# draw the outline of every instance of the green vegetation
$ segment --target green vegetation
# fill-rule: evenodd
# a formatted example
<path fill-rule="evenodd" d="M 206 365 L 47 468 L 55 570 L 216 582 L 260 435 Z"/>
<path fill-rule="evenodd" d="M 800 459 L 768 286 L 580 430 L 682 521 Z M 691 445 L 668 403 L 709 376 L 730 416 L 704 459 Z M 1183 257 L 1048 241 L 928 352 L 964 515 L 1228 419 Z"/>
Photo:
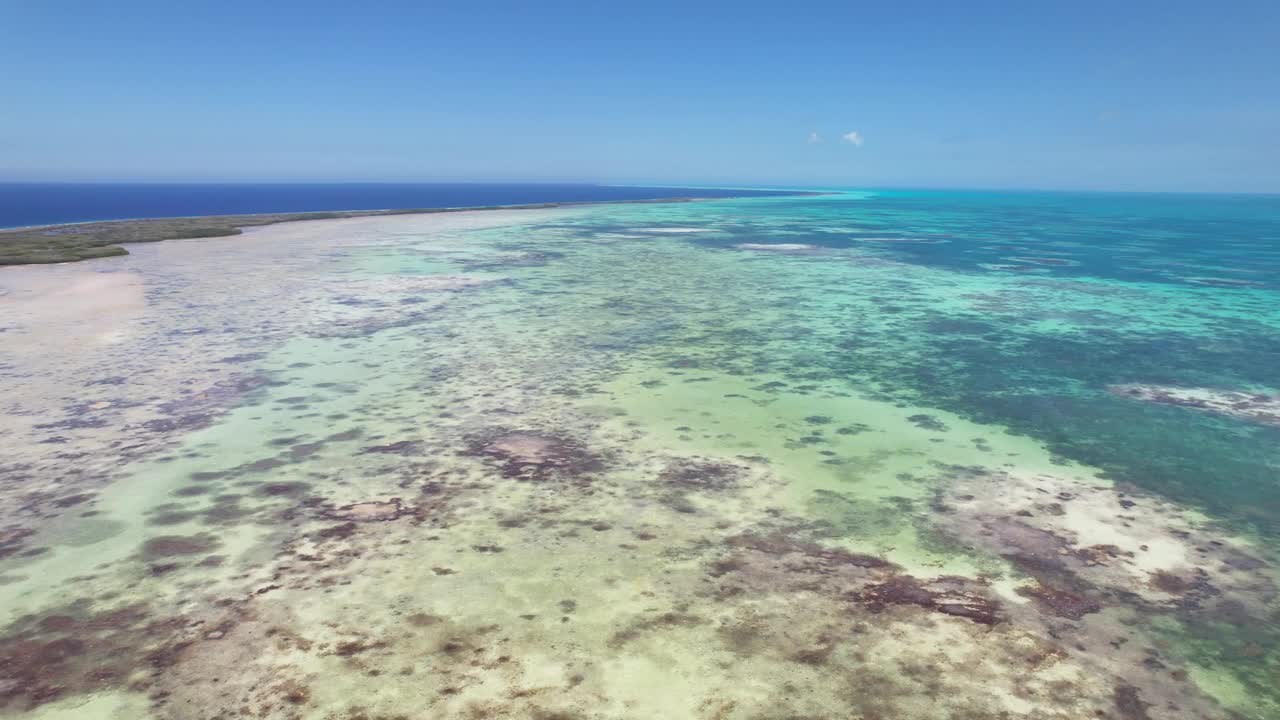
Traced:
<path fill-rule="evenodd" d="M 435 210 L 325 212 L 152 219 L 109 221 L 0 230 L 0 265 L 58 263 L 129 254 L 119 243 L 153 242 L 171 239 L 219 237 L 241 234 L 241 228 L 282 222 L 405 213 L 439 212 Z"/>
<path fill-rule="evenodd" d="M 67 262 L 129 254 L 120 244 L 180 239 L 219 237 L 242 234 L 241 228 L 285 222 L 403 214 L 419 214 L 473 210 L 536 209 L 596 203 L 580 202 L 566 202 L 468 208 L 384 210 L 263 214 L 106 221 L 0 230 L 0 265 L 44 264 Z M 612 201 L 625 203 L 686 202 L 696 198 L 670 198 L 658 200 Z"/>

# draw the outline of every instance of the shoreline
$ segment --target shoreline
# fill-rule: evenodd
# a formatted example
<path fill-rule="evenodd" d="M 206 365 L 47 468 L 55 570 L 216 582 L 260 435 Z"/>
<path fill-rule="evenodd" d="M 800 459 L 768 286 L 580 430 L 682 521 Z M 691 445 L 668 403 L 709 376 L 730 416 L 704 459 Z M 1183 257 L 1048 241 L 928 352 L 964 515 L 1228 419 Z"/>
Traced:
<path fill-rule="evenodd" d="M 128 255 L 125 244 L 170 240 L 227 237 L 243 234 L 243 228 L 265 226 L 288 222 L 402 215 L 509 210 L 526 210 L 618 204 L 653 204 L 703 202 L 715 200 L 740 199 L 747 196 L 712 197 L 678 196 L 652 199 L 563 201 L 524 204 L 430 208 L 316 211 L 118 219 L 0 228 L 0 266 L 55 264 Z M 794 196 L 817 196 L 831 193 L 796 190 Z"/>

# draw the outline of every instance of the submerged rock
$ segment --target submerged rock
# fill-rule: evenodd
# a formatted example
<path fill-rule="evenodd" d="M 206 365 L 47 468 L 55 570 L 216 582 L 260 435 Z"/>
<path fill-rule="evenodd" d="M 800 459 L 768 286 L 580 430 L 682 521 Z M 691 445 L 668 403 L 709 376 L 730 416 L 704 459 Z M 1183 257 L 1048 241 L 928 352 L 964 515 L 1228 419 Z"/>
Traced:
<path fill-rule="evenodd" d="M 727 539 L 726 543 L 731 547 L 748 549 L 756 552 L 774 556 L 783 556 L 793 554 L 813 561 L 816 565 L 806 566 L 792 563 L 791 567 L 801 570 L 811 567 L 819 571 L 824 567 L 832 567 L 843 566 L 866 569 L 885 570 L 898 570 L 897 566 L 881 557 L 834 548 L 794 538 L 790 533 L 772 533 L 764 534 L 744 533 Z"/>
<path fill-rule="evenodd" d="M 28 528 L 18 527 L 0 530 L 0 559 L 5 558 L 17 553 L 23 548 L 26 538 L 34 534 L 34 531 Z"/>
<path fill-rule="evenodd" d="M 985 586 L 975 581 L 960 577 L 942 577 L 924 580 L 907 575 L 898 575 L 882 583 L 872 585 L 853 594 L 854 598 L 874 611 L 878 611 L 894 605 L 912 605 L 936 612 L 963 618 L 985 625 L 993 625 L 1000 621 L 1000 605 Z"/>
<path fill-rule="evenodd" d="M 587 482 L 592 475 L 603 470 L 606 466 L 601 457 L 589 451 L 575 440 L 544 433 L 527 431 L 511 431 L 473 438 L 467 454 L 487 458 L 497 463 L 505 477 L 541 481 L 556 478 Z"/>
<path fill-rule="evenodd" d="M 728 463 L 697 459 L 672 461 L 660 474 L 659 478 L 663 483 L 679 489 L 698 491 L 722 491 L 737 487 L 741 481 L 742 468 Z"/>
<path fill-rule="evenodd" d="M 413 507 L 403 505 L 400 498 L 393 498 L 387 501 L 368 501 L 326 510 L 323 514 L 328 518 L 354 522 L 372 522 L 393 520 L 406 515 L 411 515 L 416 511 Z"/>
<path fill-rule="evenodd" d="M 1075 620 L 1079 620 L 1087 614 L 1099 612 L 1103 607 L 1102 603 L 1096 599 L 1087 595 L 1045 585 L 1038 583 L 1031 587 L 1021 587 L 1017 589 L 1018 594 L 1034 599 L 1040 607 L 1057 616 Z"/>
<path fill-rule="evenodd" d="M 1066 477 L 959 469 L 942 501 L 947 510 L 934 515 L 942 532 L 964 544 L 1003 557 L 1036 582 L 1017 591 L 1040 608 L 1059 617 L 1078 618 L 1110 606 L 1130 607 L 1146 612 L 1157 609 L 1212 617 L 1225 602 L 1261 623 L 1280 594 L 1271 567 L 1243 542 L 1220 534 L 1165 500 L 1121 491 L 1105 483 Z"/>
<path fill-rule="evenodd" d="M 1108 390 L 1118 396 L 1165 405 L 1170 405 L 1210 412 L 1260 424 L 1280 426 L 1280 396 L 1205 388 L 1186 388 L 1167 386 L 1130 384 L 1109 386 Z"/>
<path fill-rule="evenodd" d="M 139 603 L 97 612 L 87 600 L 51 609 L 44 614 L 26 616 L 6 628 L 0 636 L 0 710 L 32 711 L 42 705 L 68 697 L 113 689 L 144 690 L 173 663 L 195 634 L 182 619 L 153 617 L 149 608 Z"/>
<path fill-rule="evenodd" d="M 154 537 L 144 542 L 141 552 L 143 559 L 149 560 L 206 553 L 218 547 L 219 543 L 215 537 L 208 535 L 197 535 L 193 536 L 162 536 Z"/>

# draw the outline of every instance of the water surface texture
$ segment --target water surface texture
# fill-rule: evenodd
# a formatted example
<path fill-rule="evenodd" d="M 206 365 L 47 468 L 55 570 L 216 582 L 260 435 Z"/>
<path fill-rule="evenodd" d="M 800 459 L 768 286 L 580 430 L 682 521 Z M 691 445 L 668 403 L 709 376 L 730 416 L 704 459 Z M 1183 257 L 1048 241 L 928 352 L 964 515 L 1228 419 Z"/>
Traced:
<path fill-rule="evenodd" d="M 255 227 L 240 237 L 135 245 L 127 257 L 0 271 L 0 716 L 49 719 L 691 718 L 749 720 L 792 718 L 1260 719 L 1280 717 L 1280 572 L 1280 200 L 1269 197 L 895 192 L 346 219 Z"/>
<path fill-rule="evenodd" d="M 780 195 L 784 192 L 766 190 L 622 186 L 584 184 L 406 183 L 202 183 L 178 184 L 131 183 L 0 183 L 0 228 L 107 220 L 196 216 L 358 210 L 479 207 L 564 202 L 630 201 L 694 196 L 711 198 Z"/>

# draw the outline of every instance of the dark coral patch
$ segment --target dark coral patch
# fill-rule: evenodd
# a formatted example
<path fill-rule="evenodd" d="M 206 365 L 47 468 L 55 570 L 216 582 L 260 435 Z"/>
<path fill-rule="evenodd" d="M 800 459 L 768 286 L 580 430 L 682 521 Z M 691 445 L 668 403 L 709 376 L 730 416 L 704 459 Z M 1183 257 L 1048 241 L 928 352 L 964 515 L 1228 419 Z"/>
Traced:
<path fill-rule="evenodd" d="M 575 440 L 554 435 L 535 432 L 512 431 L 471 438 L 466 454 L 484 458 L 497 465 L 505 477 L 524 480 L 543 481 L 560 479 L 581 483 L 591 482 L 592 476 L 605 468 L 604 460 Z"/>
<path fill-rule="evenodd" d="M 291 459 L 300 460 L 311 456 L 319 452 L 323 446 L 323 442 L 313 442 L 311 443 L 303 443 L 291 446 L 289 450 L 289 455 Z"/>
<path fill-rule="evenodd" d="M 345 540 L 351 538 L 358 530 L 357 523 L 348 521 L 344 523 L 327 527 L 317 531 L 314 535 L 315 539 L 320 541 L 333 540 Z"/>
<path fill-rule="evenodd" d="M 94 498 L 93 493 L 79 493 L 60 498 L 54 501 L 54 505 L 60 508 L 67 508 L 87 502 Z"/>
<path fill-rule="evenodd" d="M 265 359 L 268 355 L 264 352 L 249 352 L 225 357 L 219 360 L 220 363 L 233 364 L 247 363 Z"/>
<path fill-rule="evenodd" d="M 252 512 L 240 504 L 239 496 L 231 495 L 224 495 L 218 497 L 214 503 L 200 513 L 202 520 L 209 524 L 234 524 Z"/>
<path fill-rule="evenodd" d="M 202 496 L 214 491 L 212 487 L 198 486 L 188 486 L 177 489 L 171 492 L 172 495 L 184 498 Z"/>
<path fill-rule="evenodd" d="M 34 534 L 34 531 L 28 528 L 16 527 L 12 527 L 7 529 L 0 531 L 0 559 L 6 558 L 19 552 L 24 546 L 26 538 Z"/>
<path fill-rule="evenodd" d="M 268 472 L 274 469 L 289 464 L 286 462 L 276 458 L 267 458 L 244 464 L 236 468 L 237 471 L 242 472 L 249 473 Z"/>
<path fill-rule="evenodd" d="M 165 526 L 182 524 L 191 520 L 196 517 L 196 513 L 185 511 L 169 511 L 152 514 L 148 517 L 147 524 L 155 526 Z"/>
<path fill-rule="evenodd" d="M 39 616 L 25 616 L 6 628 L 0 639 L 0 708 L 16 708 L 29 711 L 64 697 L 87 694 L 112 687 L 145 690 L 153 678 L 174 662 L 188 642 L 182 635 L 189 623 L 176 619 L 155 620 L 142 605 L 131 605 L 95 613 L 89 602 L 81 601 Z"/>
<path fill-rule="evenodd" d="M 363 431 L 359 429 L 350 429 L 352 430 L 343 431 L 333 434 L 325 438 L 326 441 L 347 441 L 359 438 L 363 433 Z"/>
<path fill-rule="evenodd" d="M 208 553 L 217 547 L 219 543 L 216 538 L 208 535 L 197 535 L 193 536 L 160 536 L 151 538 L 142 544 L 141 555 L 144 560 L 151 561 L 157 559 Z"/>
<path fill-rule="evenodd" d="M 1119 684 L 1114 688 L 1113 700 L 1116 710 L 1122 720 L 1150 720 L 1150 716 L 1146 709 L 1151 705 L 1143 700 L 1137 688 L 1130 685 Z"/>
<path fill-rule="evenodd" d="M 678 609 L 649 617 L 643 617 L 629 623 L 613 633 L 607 643 L 610 648 L 617 649 L 650 633 L 659 632 L 665 629 L 680 627 L 692 627 L 704 624 L 708 621 Z"/>
<path fill-rule="evenodd" d="M 795 554 L 814 562 L 807 568 L 818 571 L 840 566 L 879 570 L 895 570 L 899 567 L 880 557 L 828 547 L 815 543 L 795 539 L 784 533 L 762 534 L 745 533 L 728 538 L 726 542 L 730 547 L 746 549 L 770 555 L 782 555 Z"/>
<path fill-rule="evenodd" d="M 183 432 L 210 426 L 223 411 L 237 400 L 265 386 L 273 384 L 267 377 L 259 375 L 246 375 L 220 381 L 200 392 L 194 392 L 177 400 L 163 404 L 158 408 L 166 416 L 143 422 L 142 427 L 152 432 L 160 433 Z"/>
<path fill-rule="evenodd" d="M 152 432 L 159 433 L 184 432 L 195 430 L 210 426 L 215 418 L 214 413 L 189 413 L 183 415 L 149 420 L 142 423 L 142 427 Z"/>
<path fill-rule="evenodd" d="M 1057 616 L 1077 620 L 1088 614 L 1100 611 L 1103 606 L 1098 600 L 1085 593 L 1073 591 L 1037 583 L 1034 587 L 1021 587 L 1017 589 L 1018 594 L 1031 598 L 1042 608 Z"/>
<path fill-rule="evenodd" d="M 907 418 L 908 421 L 923 429 L 936 432 L 944 432 L 948 430 L 948 426 L 940 420 L 933 416 L 926 414 L 915 414 Z"/>
<path fill-rule="evenodd" d="M 421 441 L 407 440 L 381 445 L 366 446 L 360 450 L 361 454 L 384 454 L 407 455 L 416 455 L 421 453 L 422 445 Z"/>
<path fill-rule="evenodd" d="M 694 459 L 677 461 L 670 464 L 660 473 L 659 478 L 664 484 L 688 490 L 720 491 L 732 488 L 739 484 L 740 467 L 724 463 Z"/>
<path fill-rule="evenodd" d="M 873 611 L 880 611 L 890 606 L 912 605 L 935 612 L 963 618 L 986 625 L 993 625 L 1000 621 L 1000 605 L 982 585 L 963 577 L 944 577 L 922 580 L 906 575 L 898 575 L 884 582 L 869 586 L 853 594 L 854 598 Z"/>
<path fill-rule="evenodd" d="M 275 482 L 273 483 L 265 483 L 256 488 L 255 494 L 268 497 L 283 496 L 294 497 L 306 494 L 312 488 L 309 484 L 301 482 Z"/>
<path fill-rule="evenodd" d="M 836 434 L 849 436 L 856 435 L 872 430 L 871 426 L 860 423 L 855 423 L 850 425 L 842 426 L 836 430 Z"/>
<path fill-rule="evenodd" d="M 430 614 L 421 612 L 417 612 L 408 616 L 406 619 L 410 624 L 419 627 L 425 627 L 444 622 L 444 618 Z"/>
<path fill-rule="evenodd" d="M 374 522 L 394 520 L 401 517 L 415 514 L 415 508 L 403 504 L 401 498 L 392 498 L 387 501 L 368 501 L 324 510 L 322 514 L 326 517 L 351 522 Z"/>

